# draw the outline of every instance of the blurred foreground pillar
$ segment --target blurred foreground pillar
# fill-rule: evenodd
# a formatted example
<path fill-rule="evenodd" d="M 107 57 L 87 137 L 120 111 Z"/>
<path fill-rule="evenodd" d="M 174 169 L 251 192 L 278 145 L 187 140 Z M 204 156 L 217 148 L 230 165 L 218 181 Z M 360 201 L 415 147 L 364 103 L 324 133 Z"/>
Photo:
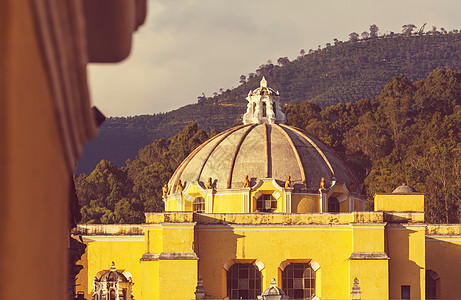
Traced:
<path fill-rule="evenodd" d="M 93 31 L 88 27 L 85 13 L 93 8 L 85 7 L 82 0 L 57 1 L 53 0 L 2 0 L 0 4 L 0 279 L 2 283 L 0 290 L 0 299 L 36 299 L 59 300 L 68 299 L 68 255 L 70 222 L 69 215 L 71 188 L 69 179 L 84 145 L 90 139 L 96 136 L 97 128 L 91 108 L 87 83 L 86 67 L 91 49 L 86 33 Z M 145 16 L 145 0 L 126 0 L 127 5 L 133 5 L 133 9 L 125 9 L 125 14 L 137 14 L 124 19 L 143 21 L 143 8 Z M 119 55 L 120 60 L 128 55 L 131 43 L 126 37 L 119 46 L 125 52 Z M 127 30 L 131 33 L 140 24 L 130 23 Z M 117 61 L 109 52 L 109 61 Z M 100 46 L 98 51 L 105 51 Z M 114 13 L 124 14 L 120 11 Z"/>

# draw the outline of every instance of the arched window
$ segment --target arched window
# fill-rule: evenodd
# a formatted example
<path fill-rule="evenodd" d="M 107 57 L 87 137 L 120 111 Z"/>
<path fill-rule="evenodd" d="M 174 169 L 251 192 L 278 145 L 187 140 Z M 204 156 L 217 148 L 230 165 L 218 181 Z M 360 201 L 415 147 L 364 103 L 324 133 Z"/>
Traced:
<path fill-rule="evenodd" d="M 334 197 L 329 197 L 328 200 L 328 212 L 332 212 L 335 213 L 340 212 L 340 205 L 338 199 Z"/>
<path fill-rule="evenodd" d="M 193 210 L 194 212 L 203 213 L 205 212 L 205 201 L 203 197 L 197 197 L 194 199 L 193 206 Z"/>
<path fill-rule="evenodd" d="M 282 273 L 282 288 L 285 293 L 292 299 L 312 299 L 315 295 L 315 273 L 308 263 L 292 263 L 285 268 Z"/>
<path fill-rule="evenodd" d="M 262 117 L 266 117 L 267 113 L 266 110 L 267 110 L 266 106 L 266 102 L 263 102 L 262 105 Z"/>
<path fill-rule="evenodd" d="M 261 295 L 261 273 L 255 265 L 248 263 L 244 264 L 238 263 L 231 266 L 227 272 L 227 296 L 231 299 L 257 299 L 257 295 Z"/>
<path fill-rule="evenodd" d="M 277 200 L 270 194 L 262 194 L 256 201 L 256 205 L 257 211 L 262 212 L 272 212 L 276 210 L 277 208 Z"/>
<path fill-rule="evenodd" d="M 430 270 L 426 270 L 426 299 L 437 299 L 437 280 L 439 280 L 439 278 L 438 274 L 434 271 Z"/>

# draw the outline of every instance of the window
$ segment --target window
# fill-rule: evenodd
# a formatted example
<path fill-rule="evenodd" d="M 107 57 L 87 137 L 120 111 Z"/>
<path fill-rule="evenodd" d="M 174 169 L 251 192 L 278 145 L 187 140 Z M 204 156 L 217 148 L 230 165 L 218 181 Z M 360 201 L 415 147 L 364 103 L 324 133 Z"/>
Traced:
<path fill-rule="evenodd" d="M 262 194 L 256 201 L 257 211 L 262 212 L 272 212 L 276 210 L 277 208 L 277 200 L 270 194 Z"/>
<path fill-rule="evenodd" d="M 267 115 L 266 107 L 266 103 L 264 101 L 262 104 L 262 117 L 266 117 Z"/>
<path fill-rule="evenodd" d="M 340 205 L 338 199 L 334 197 L 329 197 L 328 200 L 328 212 L 332 212 L 336 213 L 340 211 Z"/>
<path fill-rule="evenodd" d="M 197 197 L 194 199 L 193 206 L 193 211 L 199 213 L 204 213 L 205 211 L 205 201 L 203 197 Z"/>
<path fill-rule="evenodd" d="M 401 288 L 401 299 L 404 300 L 410 299 L 410 286 L 408 285 L 402 285 Z"/>
<path fill-rule="evenodd" d="M 426 299 L 437 299 L 437 281 L 439 278 L 438 274 L 434 271 L 430 270 L 426 270 Z"/>
<path fill-rule="evenodd" d="M 227 273 L 227 296 L 231 299 L 257 299 L 257 295 L 261 295 L 261 273 L 255 265 L 247 263 L 249 264 L 235 264 L 230 267 Z"/>
<path fill-rule="evenodd" d="M 292 263 L 286 267 L 282 273 L 282 288 L 287 295 L 292 299 L 312 299 L 315 295 L 315 273 L 308 263 Z"/>

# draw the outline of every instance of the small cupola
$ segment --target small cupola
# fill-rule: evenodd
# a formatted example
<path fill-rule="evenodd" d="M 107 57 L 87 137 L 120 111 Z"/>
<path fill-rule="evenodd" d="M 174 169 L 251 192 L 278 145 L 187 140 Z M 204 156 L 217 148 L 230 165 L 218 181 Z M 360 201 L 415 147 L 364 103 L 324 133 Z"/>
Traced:
<path fill-rule="evenodd" d="M 248 93 L 246 100 L 248 100 L 247 110 L 243 117 L 243 124 L 260 124 L 264 123 L 269 124 L 284 124 L 286 119 L 285 114 L 282 112 L 280 104 L 280 96 L 278 92 L 267 86 L 267 80 L 263 77 L 258 88 Z"/>
<path fill-rule="evenodd" d="M 275 300 L 290 299 L 286 295 L 284 291 L 278 287 L 277 287 L 276 283 L 275 278 L 272 278 L 270 283 L 270 287 L 266 289 L 258 299 L 269 300 Z"/>

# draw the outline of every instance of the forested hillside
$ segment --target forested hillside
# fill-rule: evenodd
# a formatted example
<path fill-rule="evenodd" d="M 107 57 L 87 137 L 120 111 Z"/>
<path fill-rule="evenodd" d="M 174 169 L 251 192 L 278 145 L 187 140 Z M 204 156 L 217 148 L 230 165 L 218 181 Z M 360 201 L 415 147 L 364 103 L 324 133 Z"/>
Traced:
<path fill-rule="evenodd" d="M 303 129 L 316 136 L 339 153 L 356 172 L 361 180 L 368 200 L 368 207 L 372 208 L 372 200 L 375 192 L 388 192 L 405 182 L 426 195 L 426 221 L 430 223 L 456 223 L 460 221 L 461 197 L 461 73 L 451 70 L 435 69 L 424 81 L 413 81 L 404 76 L 396 76 L 384 88 L 379 95 L 371 100 L 363 99 L 356 102 L 340 103 L 323 108 L 319 105 L 308 101 L 284 106 L 288 124 Z M 139 150 L 138 156 L 124 167 L 119 168 L 109 161 L 103 160 L 90 175 L 76 175 L 75 180 L 83 217 L 82 222 L 97 223 L 122 223 L 143 222 L 143 211 L 160 211 L 164 208 L 161 197 L 161 186 L 168 181 L 174 170 L 190 151 L 215 133 L 208 134 L 195 124 L 190 124 L 169 140 L 160 139 Z"/>
<path fill-rule="evenodd" d="M 139 148 L 159 138 L 169 138 L 189 123 L 196 122 L 206 131 L 213 129 L 222 130 L 237 122 L 245 111 L 246 103 L 245 98 L 249 90 L 258 87 L 261 76 L 265 75 L 271 87 L 279 90 L 284 103 L 294 104 L 306 101 L 317 104 L 323 108 L 333 104 L 350 102 L 365 98 L 374 99 L 392 78 L 401 74 L 412 81 L 424 79 L 434 68 L 453 69 L 461 72 L 461 34 L 456 30 L 447 33 L 443 28 L 439 32 L 434 28 L 429 32 L 412 33 L 405 24 L 404 33 L 378 36 L 371 26 L 369 32 L 365 31 L 360 36 L 356 33 L 351 33 L 349 41 L 340 41 L 336 39 L 326 45 L 315 50 L 300 51 L 300 56 L 292 61 L 285 57 L 278 58 L 276 63 L 269 61 L 258 68 L 255 72 L 240 77 L 240 85 L 232 89 L 221 89 L 209 97 L 202 95 L 197 97 L 198 103 L 189 105 L 167 113 L 123 118 L 110 118 L 100 127 L 100 136 L 88 144 L 83 157 L 79 162 L 77 171 L 89 173 L 101 159 L 107 159 L 122 167 L 127 158 L 134 158 Z"/>

